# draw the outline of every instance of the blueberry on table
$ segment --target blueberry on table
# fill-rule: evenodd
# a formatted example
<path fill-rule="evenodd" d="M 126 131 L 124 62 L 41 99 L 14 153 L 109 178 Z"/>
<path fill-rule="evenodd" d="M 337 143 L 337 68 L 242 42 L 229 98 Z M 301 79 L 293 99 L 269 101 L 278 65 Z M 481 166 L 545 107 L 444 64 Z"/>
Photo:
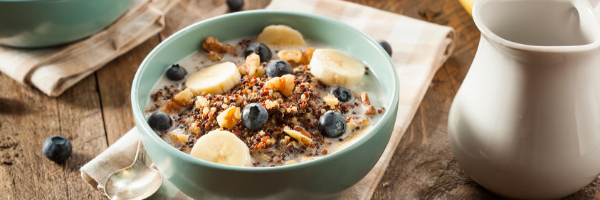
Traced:
<path fill-rule="evenodd" d="M 346 88 L 342 86 L 336 86 L 332 88 L 329 93 L 333 94 L 339 101 L 344 102 L 348 102 L 352 97 L 351 92 Z"/>
<path fill-rule="evenodd" d="M 383 40 L 379 41 L 379 43 L 382 47 L 389 55 L 391 58 L 392 54 L 392 49 L 389 43 Z"/>
<path fill-rule="evenodd" d="M 53 136 L 46 139 L 43 144 L 43 152 L 46 157 L 51 160 L 58 163 L 62 162 L 69 158 L 72 153 L 72 145 L 70 141 L 66 138 L 62 136 Z"/>
<path fill-rule="evenodd" d="M 269 117 L 266 109 L 260 104 L 254 103 L 250 103 L 243 108 L 242 113 L 242 121 L 246 128 L 250 130 L 258 130 L 264 126 L 268 120 Z"/>
<path fill-rule="evenodd" d="M 174 64 L 167 70 L 166 75 L 168 79 L 175 81 L 183 80 L 187 74 L 187 72 L 184 68 L 177 64 Z"/>
<path fill-rule="evenodd" d="M 227 0 L 226 2 L 228 6 L 231 11 L 238 11 L 242 9 L 240 8 L 242 8 L 244 4 L 244 0 Z"/>
<path fill-rule="evenodd" d="M 267 65 L 266 69 L 266 73 L 268 77 L 280 77 L 287 74 L 292 74 L 293 70 L 291 64 L 286 61 L 282 60 L 273 60 Z"/>
<path fill-rule="evenodd" d="M 172 126 L 172 122 L 171 117 L 167 114 L 163 112 L 159 111 L 157 111 L 150 116 L 147 121 L 148 124 L 153 130 L 158 131 L 162 131 L 160 132 L 167 130 Z"/>
<path fill-rule="evenodd" d="M 272 53 L 268 46 L 262 43 L 256 42 L 249 45 L 244 52 L 245 58 L 253 53 L 256 53 L 260 58 L 260 62 L 266 62 L 270 61 L 272 57 Z"/>
<path fill-rule="evenodd" d="M 338 137 L 344 134 L 346 130 L 346 121 L 345 119 L 340 113 L 336 111 L 332 110 L 328 111 L 319 118 L 318 127 L 319 132 L 325 137 L 334 138 Z"/>

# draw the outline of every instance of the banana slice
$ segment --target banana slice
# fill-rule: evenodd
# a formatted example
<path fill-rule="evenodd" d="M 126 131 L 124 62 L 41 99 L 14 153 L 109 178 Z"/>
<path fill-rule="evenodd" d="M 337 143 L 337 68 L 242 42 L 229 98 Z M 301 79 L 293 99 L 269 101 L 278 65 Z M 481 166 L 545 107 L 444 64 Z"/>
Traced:
<path fill-rule="evenodd" d="M 185 83 L 186 87 L 190 88 L 192 92 L 196 95 L 212 94 L 214 95 L 218 94 L 222 94 L 230 90 L 236 85 L 241 82 L 241 75 L 238 70 L 235 64 L 231 62 L 225 62 L 213 65 L 209 67 L 204 68 L 193 74 L 188 77 Z"/>
<path fill-rule="evenodd" d="M 287 47 L 294 46 L 305 46 L 306 44 L 301 33 L 295 30 L 288 26 L 282 25 L 271 25 L 264 28 L 262 32 L 257 36 L 257 41 L 268 45 L 287 46 Z"/>
<path fill-rule="evenodd" d="M 324 83 L 331 86 L 339 85 L 346 86 L 351 86 L 356 85 L 361 82 L 365 69 L 364 65 L 359 60 L 333 49 L 318 49 L 314 51 L 310 64 L 311 68 L 310 72 L 312 75 Z"/>
<path fill-rule="evenodd" d="M 220 164 L 232 166 L 241 166 L 246 167 L 252 165 L 252 160 L 248 146 L 232 133 L 228 131 L 214 130 L 199 138 L 196 142 L 190 153 L 194 157 L 207 161 Z"/>

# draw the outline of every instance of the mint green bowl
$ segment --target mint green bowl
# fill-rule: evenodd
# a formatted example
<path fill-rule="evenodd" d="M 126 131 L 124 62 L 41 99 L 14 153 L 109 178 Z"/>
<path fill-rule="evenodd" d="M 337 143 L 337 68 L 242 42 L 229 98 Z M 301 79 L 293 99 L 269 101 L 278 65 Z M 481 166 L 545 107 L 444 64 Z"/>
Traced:
<path fill-rule="evenodd" d="M 24 48 L 35 48 L 52 46 L 71 42 L 82 39 L 102 29 L 113 22 L 125 12 L 133 0 L 0 0 L 0 45 Z"/>
<path fill-rule="evenodd" d="M 388 55 L 378 44 L 365 34 L 339 21 L 316 15 L 290 12 L 260 10 L 241 12 L 220 16 L 194 24 L 176 33 L 158 45 L 143 61 L 134 78 L 131 94 L 134 117 L 144 145 L 149 155 L 157 167 L 169 181 L 186 194 L 196 199 L 232 198 L 237 199 L 323 199 L 335 197 L 361 180 L 373 167 L 379 159 L 389 141 L 395 121 L 398 106 L 399 82 L 395 69 Z M 197 159 L 172 147 L 158 137 L 147 124 L 144 111 L 151 89 L 167 67 L 198 49 L 203 39 L 210 36 L 216 37 L 222 41 L 248 36 L 257 36 L 266 25 L 281 24 L 290 26 L 301 32 L 305 38 L 325 43 L 347 52 L 364 61 L 381 82 L 387 97 L 387 105 L 381 121 L 375 125 L 372 131 L 351 146 L 322 158 L 309 162 L 286 166 L 270 168 L 249 168 L 226 166 Z"/>

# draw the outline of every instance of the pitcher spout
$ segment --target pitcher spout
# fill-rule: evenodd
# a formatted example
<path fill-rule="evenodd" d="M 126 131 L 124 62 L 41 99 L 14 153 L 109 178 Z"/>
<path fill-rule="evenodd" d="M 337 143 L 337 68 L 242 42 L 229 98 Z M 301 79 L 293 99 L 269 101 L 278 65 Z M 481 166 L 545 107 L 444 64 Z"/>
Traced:
<path fill-rule="evenodd" d="M 492 43 L 517 51 L 552 53 L 564 53 L 596 50 L 600 48 L 600 26 L 593 8 L 587 0 L 478 0 L 473 7 L 473 18 L 482 35 Z"/>

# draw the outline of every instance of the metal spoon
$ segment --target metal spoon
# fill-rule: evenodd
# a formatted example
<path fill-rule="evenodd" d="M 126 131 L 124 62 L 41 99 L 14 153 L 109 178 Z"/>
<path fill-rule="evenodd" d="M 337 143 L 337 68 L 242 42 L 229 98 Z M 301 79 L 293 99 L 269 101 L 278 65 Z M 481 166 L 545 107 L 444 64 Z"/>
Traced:
<path fill-rule="evenodd" d="M 114 172 L 110 174 L 105 184 L 105 192 L 106 196 L 113 200 L 133 200 L 144 199 L 155 193 L 161 186 L 163 177 L 160 172 L 147 166 L 145 162 L 145 151 L 141 142 L 139 142 L 135 160 L 134 160 L 133 164 L 126 168 Z"/>

